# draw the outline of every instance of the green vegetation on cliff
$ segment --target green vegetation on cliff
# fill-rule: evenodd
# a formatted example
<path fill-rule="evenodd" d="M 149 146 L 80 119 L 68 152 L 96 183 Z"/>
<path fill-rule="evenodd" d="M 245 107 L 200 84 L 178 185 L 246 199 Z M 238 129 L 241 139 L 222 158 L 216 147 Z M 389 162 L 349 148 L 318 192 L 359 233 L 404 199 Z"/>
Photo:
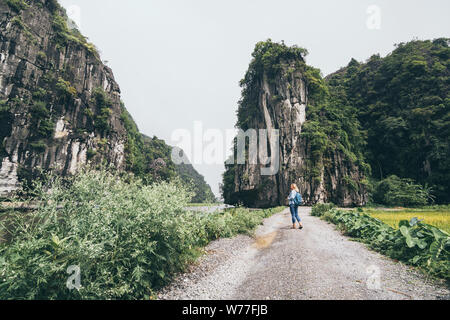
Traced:
<path fill-rule="evenodd" d="M 64 43 L 59 40 L 61 37 L 68 38 L 73 42 L 81 44 L 93 54 L 98 55 L 91 50 L 91 46 L 76 28 L 69 29 L 67 23 L 68 19 L 65 11 L 56 0 L 4 0 L 9 10 L 5 16 L 6 21 L 10 19 L 12 27 L 17 29 L 28 38 L 36 39 L 43 36 L 38 34 L 37 21 L 37 16 L 44 20 L 39 26 L 46 27 L 45 19 L 50 16 L 51 28 L 48 33 L 48 42 L 45 47 L 44 41 L 34 41 L 25 45 L 28 49 L 26 53 L 22 53 L 18 56 L 21 60 L 13 77 L 9 77 L 5 74 L 5 81 L 12 86 L 8 96 L 1 100 L 0 113 L 0 122 L 2 129 L 0 133 L 0 156 L 12 156 L 10 149 L 8 153 L 4 147 L 5 139 L 10 137 L 15 118 L 19 115 L 24 115 L 27 119 L 21 123 L 28 124 L 28 137 L 19 150 L 30 152 L 31 156 L 43 155 L 45 151 L 56 144 L 53 134 L 55 130 L 56 121 L 62 117 L 67 121 L 66 112 L 76 107 L 77 99 L 83 98 L 83 93 L 78 91 L 70 81 L 74 81 L 74 71 L 71 66 L 65 63 L 61 65 L 59 60 L 55 59 L 55 49 L 62 50 L 69 42 Z M 92 125 L 102 124 L 97 132 L 105 131 L 108 127 L 109 115 L 105 115 L 102 119 L 103 123 L 99 121 L 85 124 L 71 123 L 72 126 L 80 126 L 75 130 L 81 140 L 87 131 L 92 132 L 98 128 Z M 6 51 L 8 42 L 12 44 L 8 50 L 11 56 L 17 55 L 16 42 L 21 39 L 19 35 L 9 34 L 7 24 L 2 26 L 6 36 L 2 40 Z M 94 113 L 88 106 L 84 106 L 86 113 Z M 25 81 L 30 72 L 31 76 L 29 81 Z M 27 65 L 35 58 L 35 64 Z M 31 172 L 33 168 L 26 168 L 26 172 Z M 19 174 L 20 180 L 25 180 L 23 176 Z M 30 161 L 24 166 L 29 166 Z M 29 22 L 33 19 L 35 23 Z"/>
<path fill-rule="evenodd" d="M 216 199 L 210 187 L 206 182 L 203 176 L 196 171 L 192 164 L 187 164 L 183 163 L 183 164 L 176 165 L 176 169 L 177 173 L 182 180 L 190 187 L 190 189 L 194 194 L 191 201 L 193 203 L 215 203 Z"/>
<path fill-rule="evenodd" d="M 29 7 L 29 5 L 23 0 L 6 0 L 6 3 L 14 12 L 19 13 L 23 10 Z"/>
<path fill-rule="evenodd" d="M 301 136 L 305 139 L 310 151 L 309 160 L 312 168 L 308 171 L 310 178 L 321 180 L 321 173 L 323 168 L 329 171 L 333 170 L 330 160 L 333 154 L 336 150 L 341 152 L 344 156 L 344 166 L 349 167 L 352 165 L 357 165 L 365 176 L 370 175 L 370 168 L 365 161 L 363 154 L 363 150 L 365 143 L 364 134 L 361 130 L 359 122 L 352 108 L 341 104 L 336 100 L 336 96 L 331 93 L 325 82 L 322 78 L 319 70 L 311 67 L 306 66 L 307 81 L 310 98 L 306 115 L 307 120 L 302 128 Z M 346 183 L 353 189 L 357 190 L 359 184 L 366 184 L 366 180 L 354 181 L 349 177 Z"/>
<path fill-rule="evenodd" d="M 289 47 L 284 44 L 275 43 L 270 40 L 257 43 L 252 54 L 253 58 L 247 71 L 244 78 L 239 82 L 242 89 L 242 97 L 239 103 L 239 107 L 237 111 L 237 127 L 245 130 L 249 129 L 248 125 L 248 121 L 254 117 L 259 111 L 257 105 L 260 92 L 260 82 L 264 71 L 268 76 L 270 82 L 274 76 L 282 71 L 286 62 L 292 60 L 297 62 L 296 68 L 300 68 L 304 67 L 303 59 L 308 53 L 306 49 L 295 46 Z"/>
<path fill-rule="evenodd" d="M 449 39 L 442 38 L 431 41 L 414 41 L 399 44 L 395 50 L 384 59 L 375 54 L 365 64 L 352 60 L 347 67 L 327 77 L 327 83 L 336 101 L 352 110 L 361 124 L 362 134 L 366 135 L 366 146 L 358 149 L 363 152 L 372 169 L 372 174 L 375 179 L 382 179 L 394 174 L 402 178 L 409 178 L 429 187 L 438 202 L 450 202 L 450 99 L 449 95 L 450 83 L 450 56 Z"/>
<path fill-rule="evenodd" d="M 128 135 L 127 143 L 125 149 L 127 170 L 132 172 L 146 183 L 151 183 L 162 180 L 166 181 L 174 178 L 176 174 L 175 170 L 175 166 L 171 159 L 171 147 L 165 144 L 165 142 L 156 137 L 152 138 L 146 136 L 140 133 L 136 124 L 122 103 L 122 111 L 121 120 L 122 120 Z"/>

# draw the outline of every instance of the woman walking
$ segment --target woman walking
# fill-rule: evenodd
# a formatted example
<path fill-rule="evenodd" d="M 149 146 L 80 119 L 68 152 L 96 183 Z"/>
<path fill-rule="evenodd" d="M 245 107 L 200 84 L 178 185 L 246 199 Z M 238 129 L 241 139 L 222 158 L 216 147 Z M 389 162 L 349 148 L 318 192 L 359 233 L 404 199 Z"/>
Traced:
<path fill-rule="evenodd" d="M 303 230 L 303 226 L 300 218 L 298 214 L 298 207 L 299 205 L 295 200 L 298 195 L 300 196 L 299 190 L 296 184 L 292 184 L 291 187 L 291 191 L 288 198 L 289 200 L 290 211 L 292 216 L 293 228 L 294 229 L 296 229 L 296 222 L 298 221 L 300 231 L 302 228 Z"/>

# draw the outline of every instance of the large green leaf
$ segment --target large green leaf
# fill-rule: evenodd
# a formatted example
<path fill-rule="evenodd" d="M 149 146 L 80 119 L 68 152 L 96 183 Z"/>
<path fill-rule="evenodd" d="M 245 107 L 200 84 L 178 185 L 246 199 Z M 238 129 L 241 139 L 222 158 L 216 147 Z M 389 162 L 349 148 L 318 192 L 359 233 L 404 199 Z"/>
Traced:
<path fill-rule="evenodd" d="M 443 231 L 435 227 L 431 226 L 431 230 L 435 238 L 435 240 L 438 240 L 445 239 L 449 238 L 449 235 Z"/>
<path fill-rule="evenodd" d="M 416 243 L 413 238 L 410 237 L 412 236 L 407 236 L 406 239 L 406 243 L 409 248 L 413 248 L 416 244 Z"/>
<path fill-rule="evenodd" d="M 421 258 L 421 257 L 422 256 L 418 255 L 414 257 L 411 261 L 413 264 L 417 264 Z"/>
<path fill-rule="evenodd" d="M 407 227 L 403 225 L 399 228 L 399 229 L 401 233 L 404 237 L 408 237 L 409 236 L 410 238 L 410 235 L 408 227 Z"/>
<path fill-rule="evenodd" d="M 422 239 L 420 239 L 414 238 L 416 239 L 415 241 L 417 245 L 420 249 L 425 249 L 427 246 L 428 245 L 426 241 Z"/>
<path fill-rule="evenodd" d="M 436 260 L 439 257 L 443 247 L 443 245 L 437 241 L 436 241 L 432 243 L 430 247 L 430 252 L 432 256 L 432 259 Z"/>

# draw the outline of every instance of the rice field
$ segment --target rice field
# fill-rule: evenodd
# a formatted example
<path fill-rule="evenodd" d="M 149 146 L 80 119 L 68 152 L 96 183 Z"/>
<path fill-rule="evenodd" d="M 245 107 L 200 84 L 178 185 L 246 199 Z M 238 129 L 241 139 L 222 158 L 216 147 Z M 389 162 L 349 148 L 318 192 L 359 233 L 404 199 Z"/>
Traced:
<path fill-rule="evenodd" d="M 392 209 L 374 208 L 363 210 L 373 217 L 378 219 L 395 228 L 398 228 L 399 222 L 403 220 L 409 220 L 415 217 L 422 219 L 424 223 L 437 227 L 449 233 L 450 233 L 450 206 L 443 206 L 439 207 L 428 207 L 420 209 L 416 209 L 396 208 Z"/>

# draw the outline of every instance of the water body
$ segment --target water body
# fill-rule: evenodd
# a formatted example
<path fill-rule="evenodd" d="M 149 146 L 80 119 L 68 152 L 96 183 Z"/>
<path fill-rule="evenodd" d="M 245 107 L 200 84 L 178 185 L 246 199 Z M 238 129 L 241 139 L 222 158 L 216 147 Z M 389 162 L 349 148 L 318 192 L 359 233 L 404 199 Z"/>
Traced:
<path fill-rule="evenodd" d="M 218 211 L 222 211 L 226 209 L 234 208 L 234 206 L 226 205 L 227 204 L 223 204 L 219 205 L 206 206 L 192 207 L 187 207 L 186 210 L 192 211 L 196 211 L 206 213 L 213 213 Z"/>

